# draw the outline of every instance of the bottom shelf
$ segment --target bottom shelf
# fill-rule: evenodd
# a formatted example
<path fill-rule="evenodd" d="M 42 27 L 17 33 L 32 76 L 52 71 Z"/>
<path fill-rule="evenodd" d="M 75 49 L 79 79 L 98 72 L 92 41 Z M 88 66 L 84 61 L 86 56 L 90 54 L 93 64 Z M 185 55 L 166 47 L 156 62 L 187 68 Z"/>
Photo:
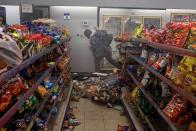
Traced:
<path fill-rule="evenodd" d="M 69 90 L 66 90 L 64 91 L 65 95 L 59 109 L 59 112 L 56 118 L 53 122 L 53 126 L 51 127 L 51 131 L 61 131 L 62 124 L 64 119 L 65 114 L 67 110 L 70 99 L 71 93 L 73 88 L 73 84 L 72 81 L 68 89 Z"/>
<path fill-rule="evenodd" d="M 126 100 L 125 97 L 125 90 L 127 89 L 123 89 L 123 91 L 121 99 L 124 107 L 126 111 L 134 126 L 137 131 L 144 131 L 144 130 L 138 119 L 130 105 Z"/>

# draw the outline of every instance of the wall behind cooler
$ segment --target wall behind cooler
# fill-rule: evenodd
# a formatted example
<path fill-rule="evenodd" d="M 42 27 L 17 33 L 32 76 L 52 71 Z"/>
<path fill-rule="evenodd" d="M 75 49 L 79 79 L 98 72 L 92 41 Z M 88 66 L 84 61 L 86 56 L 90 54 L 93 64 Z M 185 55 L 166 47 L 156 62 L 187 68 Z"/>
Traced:
<path fill-rule="evenodd" d="M 7 24 L 10 24 L 8 25 L 13 24 L 20 24 L 20 7 L 19 6 L 9 5 L 0 5 L 0 6 L 5 7 L 6 11 L 6 20 Z"/>
<path fill-rule="evenodd" d="M 95 26 L 96 28 L 97 22 L 97 8 L 95 7 L 83 7 L 73 6 L 75 7 L 69 6 L 51 6 L 50 9 L 50 15 L 52 19 L 56 20 L 59 25 L 69 27 L 69 28 L 71 32 L 72 39 L 70 43 L 71 49 L 71 56 L 72 60 L 71 62 L 72 72 L 93 72 L 94 70 L 94 59 L 91 51 L 89 46 L 89 42 L 83 34 L 84 30 L 87 28 L 94 29 Z M 70 13 L 70 20 L 64 20 L 64 13 Z M 89 24 L 89 26 L 87 27 L 83 26 L 83 20 L 88 20 Z"/>

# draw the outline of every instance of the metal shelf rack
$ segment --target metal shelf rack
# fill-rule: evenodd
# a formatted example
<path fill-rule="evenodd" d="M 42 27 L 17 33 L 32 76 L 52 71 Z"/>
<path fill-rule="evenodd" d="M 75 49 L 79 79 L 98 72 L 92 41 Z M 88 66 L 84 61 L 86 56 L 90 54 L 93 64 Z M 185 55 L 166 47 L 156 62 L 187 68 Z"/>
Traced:
<path fill-rule="evenodd" d="M 31 96 L 36 89 L 37 87 L 48 75 L 56 66 L 60 61 L 66 53 L 65 51 L 57 60 L 53 66 L 49 67 L 31 88 L 25 93 L 24 94 L 8 111 L 0 118 L 0 127 L 3 127 L 15 114 L 20 108 L 25 101 Z M 0 83 L 2 83 L 7 80 L 9 79 L 18 73 L 18 72 L 27 67 L 43 56 L 46 55 L 55 49 L 60 45 L 66 44 L 65 43 L 70 41 L 70 37 L 69 39 L 64 40 L 59 44 L 53 45 L 52 47 L 45 49 L 39 53 L 34 56 L 33 56 L 26 60 L 21 64 L 15 67 L 1 75 L 0 76 Z"/>
<path fill-rule="evenodd" d="M 53 50 L 57 48 L 58 46 L 66 43 L 70 41 L 71 38 L 67 38 L 69 39 L 63 40 L 58 44 L 56 44 L 49 48 L 47 48 L 33 56 L 29 58 L 23 62 L 19 65 L 15 67 L 0 75 L 0 83 L 2 83 L 7 80 L 14 76 L 15 75 L 20 71 L 27 67 L 33 63 L 37 60 L 41 58 L 43 56 L 48 54 Z"/>

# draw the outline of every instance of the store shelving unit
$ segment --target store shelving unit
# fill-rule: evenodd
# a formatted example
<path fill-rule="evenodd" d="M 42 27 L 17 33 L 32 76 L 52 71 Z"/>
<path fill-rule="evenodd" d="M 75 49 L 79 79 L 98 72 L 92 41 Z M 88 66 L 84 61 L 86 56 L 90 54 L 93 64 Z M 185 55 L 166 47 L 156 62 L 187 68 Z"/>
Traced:
<path fill-rule="evenodd" d="M 163 81 L 163 82 L 169 86 L 175 91 L 181 95 L 193 105 L 196 106 L 196 97 L 192 94 L 186 91 L 180 87 L 176 85 L 170 80 L 154 69 L 143 62 L 137 57 L 133 55 L 129 54 L 128 61 L 130 61 L 130 62 L 134 60 L 135 61 L 140 65 L 144 67 L 145 69 L 151 73 L 156 77 Z M 188 56 L 196 58 L 196 52 L 186 49 L 176 47 L 163 44 L 150 42 L 146 40 L 138 38 L 133 38 L 131 42 L 139 43 L 151 48 L 157 49 L 162 51 L 167 52 L 174 55 L 181 56 Z M 128 73 L 133 81 L 142 92 L 151 104 L 157 111 L 164 120 L 170 127 L 173 131 L 179 131 L 184 130 L 184 129 L 177 127 L 176 124 L 171 121 L 164 113 L 159 107 L 150 94 L 151 93 L 146 92 L 144 87 L 138 80 L 133 73 L 129 72 L 129 70 L 127 70 Z M 129 116 L 131 112 L 128 112 Z M 127 108 L 130 108 L 128 107 L 124 106 Z M 124 101 L 123 102 L 124 104 Z"/>
<path fill-rule="evenodd" d="M 57 48 L 57 47 L 61 45 L 69 42 L 71 38 L 67 38 L 69 39 L 63 40 L 58 44 L 51 46 L 53 47 L 47 48 L 45 49 L 33 56 L 24 61 L 19 65 L 2 74 L 0 76 L 0 83 L 2 83 L 7 80 L 9 79 L 18 73 L 18 72 L 27 67 L 31 64 L 35 62 L 35 61 L 39 59 L 43 56 L 48 54 L 53 50 Z"/>
<path fill-rule="evenodd" d="M 139 42 L 147 46 L 157 49 L 163 50 L 168 52 L 169 53 L 181 56 L 187 56 L 196 57 L 196 52 L 186 49 L 182 48 L 174 47 L 176 46 L 171 46 L 166 44 L 151 42 L 148 41 L 140 38 L 132 38 L 131 41 L 134 42 Z"/>
<path fill-rule="evenodd" d="M 57 103 L 59 99 L 63 100 L 64 95 L 65 96 L 66 93 L 66 98 L 64 98 L 64 100 L 70 99 L 71 92 L 70 94 L 69 91 L 68 92 L 66 87 L 68 86 L 65 86 L 65 82 L 64 84 L 63 87 L 64 85 L 63 90 L 61 87 L 61 91 L 59 92 L 61 92 L 59 96 L 58 95 L 58 99 L 57 97 L 53 104 L 51 109 L 53 109 L 56 105 L 57 107 Z M 45 124 L 46 124 L 46 126 L 50 125 L 50 121 L 52 114 L 52 110 L 49 111 L 51 112 L 49 112 L 47 120 Z M 71 82 L 68 90 L 71 90 L 72 92 L 72 88 L 73 86 Z M 67 66 L 65 67 L 68 72 L 70 72 L 70 68 L 67 67 L 69 66 Z M 70 63 L 71 59 L 67 64 L 68 65 L 70 65 Z M 66 109 L 67 111 L 67 106 Z"/>
<path fill-rule="evenodd" d="M 36 82 L 27 92 L 25 92 L 23 96 L 7 111 L 0 119 L 0 127 L 4 127 L 4 126 L 15 114 L 20 108 L 25 101 L 33 94 L 37 87 L 44 79 L 45 78 L 50 74 L 66 53 L 65 51 L 57 60 L 54 65 L 53 65 L 46 70 Z M 37 54 L 33 56 L 26 60 L 21 64 L 0 75 L 0 83 L 2 83 L 6 81 L 17 74 L 18 72 L 27 67 L 43 56 L 48 54 L 59 46 L 65 44 L 69 44 L 67 43 L 71 40 L 70 39 L 69 37 L 68 39 L 64 40 L 61 41 L 60 44 L 53 45 L 52 47 L 45 49 Z M 37 111 L 37 113 L 39 113 L 42 107 L 46 101 L 46 99 L 44 99 L 42 104 L 41 105 L 40 110 Z"/>
<path fill-rule="evenodd" d="M 168 85 L 177 92 L 183 96 L 188 100 L 195 106 L 196 106 L 196 97 L 194 96 L 190 93 L 184 90 L 178 86 L 174 84 L 171 80 L 167 79 L 166 77 L 162 75 L 158 72 L 152 68 L 148 66 L 148 65 L 144 63 L 136 57 L 132 55 L 130 55 L 130 58 L 133 59 L 141 65 L 146 69 L 153 74 L 158 78 L 162 80 L 164 83 Z"/>
<path fill-rule="evenodd" d="M 126 90 L 125 92 L 126 89 L 123 89 L 122 92 L 123 92 L 121 98 L 123 105 L 126 110 L 127 114 L 128 112 L 129 117 L 131 120 L 134 126 L 137 131 L 144 131 L 142 126 L 135 114 L 133 110 L 130 106 L 129 103 L 128 104 L 125 98 L 125 94 Z"/>
<path fill-rule="evenodd" d="M 138 87 L 139 87 L 142 92 L 148 100 L 157 111 L 168 124 L 171 128 L 173 131 L 179 131 L 179 129 L 172 123 L 174 122 L 171 122 L 168 118 L 154 101 L 151 97 L 150 94 L 148 94 L 145 90 L 143 86 L 136 78 L 132 73 L 128 71 L 128 73 L 134 82 L 137 86 Z"/>
<path fill-rule="evenodd" d="M 147 115 L 146 116 L 140 107 L 139 107 L 138 103 L 134 102 L 134 103 L 136 106 L 136 107 L 140 114 L 145 120 L 148 124 L 150 128 L 152 131 L 156 131 L 155 127 L 153 125 L 149 119 Z"/>
<path fill-rule="evenodd" d="M 33 116 L 31 121 L 28 126 L 27 130 L 31 130 L 31 129 L 33 126 L 36 119 L 40 114 L 44 107 L 46 103 L 49 99 L 53 91 L 52 89 L 51 89 L 48 94 L 41 103 L 41 104 L 34 115 Z M 58 83 L 62 77 L 63 76 L 63 72 L 61 72 L 59 76 L 56 81 L 55 80 L 54 86 L 58 84 Z"/>
<path fill-rule="evenodd" d="M 68 108 L 69 103 L 71 94 L 73 88 L 73 84 L 75 83 L 71 83 L 68 89 L 68 90 L 69 91 L 65 90 L 65 94 L 66 94 L 63 99 L 63 101 L 59 110 L 59 113 L 53 123 L 53 126 L 51 130 L 54 131 L 60 131 L 61 129 L 65 114 Z"/>

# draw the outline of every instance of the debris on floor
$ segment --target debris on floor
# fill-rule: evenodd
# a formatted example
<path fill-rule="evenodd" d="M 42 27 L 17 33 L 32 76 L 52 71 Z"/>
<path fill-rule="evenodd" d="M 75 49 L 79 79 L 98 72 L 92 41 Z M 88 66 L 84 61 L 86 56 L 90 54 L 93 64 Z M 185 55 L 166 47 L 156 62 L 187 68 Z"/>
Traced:
<path fill-rule="evenodd" d="M 66 130 L 72 130 L 76 127 L 74 126 L 79 126 L 81 124 L 79 120 L 75 117 L 74 112 L 74 110 L 72 106 L 66 114 L 63 122 L 63 129 Z"/>
<path fill-rule="evenodd" d="M 120 104 L 121 88 L 119 85 L 119 82 L 116 74 L 112 74 L 94 73 L 73 73 L 74 85 L 74 87 L 72 91 L 72 95 L 71 100 L 74 101 L 80 101 L 78 100 L 82 97 L 86 98 L 91 99 L 97 103 L 107 105 L 108 108 L 113 108 L 120 111 L 122 110 L 122 107 L 119 107 Z M 118 107 L 116 106 L 117 104 L 118 106 Z"/>
<path fill-rule="evenodd" d="M 129 126 L 125 125 L 121 125 L 119 124 L 116 131 L 129 131 Z"/>
<path fill-rule="evenodd" d="M 64 122 L 64 126 L 63 128 L 67 131 L 69 130 L 80 129 L 84 128 L 84 123 L 85 125 L 85 129 L 105 129 L 105 130 L 109 128 L 118 131 L 129 131 L 129 125 L 127 121 L 126 120 L 126 116 L 122 115 L 124 114 L 123 106 L 121 104 L 121 99 L 120 101 L 122 84 L 118 79 L 118 75 L 114 73 L 113 74 L 93 73 L 73 73 L 72 76 L 74 85 L 71 94 L 71 111 L 68 111 L 65 118 Z M 97 123 L 93 121 L 101 121 L 104 123 L 99 126 L 101 127 L 96 127 Z M 88 125 L 89 122 L 96 125 Z M 113 119 L 114 115 L 116 117 L 115 122 Z M 79 118 L 80 119 L 76 119 L 75 115 Z M 77 126 L 79 127 L 74 127 Z"/>

